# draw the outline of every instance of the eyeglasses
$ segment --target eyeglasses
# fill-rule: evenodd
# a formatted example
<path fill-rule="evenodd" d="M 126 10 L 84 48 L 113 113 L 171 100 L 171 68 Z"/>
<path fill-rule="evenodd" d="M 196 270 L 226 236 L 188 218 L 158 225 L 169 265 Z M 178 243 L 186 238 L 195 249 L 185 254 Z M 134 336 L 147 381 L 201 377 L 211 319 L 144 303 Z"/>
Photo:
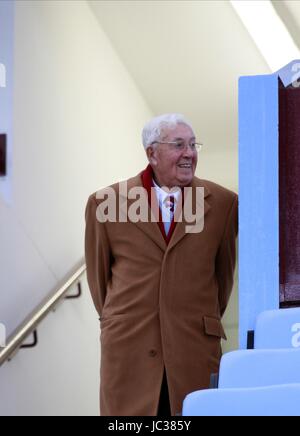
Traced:
<path fill-rule="evenodd" d="M 197 143 L 195 142 L 188 144 L 182 141 L 155 141 L 150 145 L 158 143 L 159 144 L 167 144 L 171 145 L 172 149 L 177 151 L 181 151 L 185 150 L 188 145 L 192 151 L 195 152 L 197 151 L 198 152 L 202 149 L 203 145 L 202 143 Z"/>

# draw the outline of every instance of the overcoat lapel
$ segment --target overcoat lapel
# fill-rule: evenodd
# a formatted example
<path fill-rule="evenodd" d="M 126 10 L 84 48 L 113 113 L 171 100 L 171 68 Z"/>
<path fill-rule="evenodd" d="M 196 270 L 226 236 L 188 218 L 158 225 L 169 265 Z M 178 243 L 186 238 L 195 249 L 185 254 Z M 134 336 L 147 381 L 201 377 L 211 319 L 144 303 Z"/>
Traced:
<path fill-rule="evenodd" d="M 178 220 L 173 234 L 168 245 L 168 250 L 172 249 L 178 242 L 188 234 L 187 228 L 191 227 L 194 224 L 187 220 L 184 211 L 184 202 L 180 201 L 176 209 L 175 214 L 175 220 Z M 204 184 L 201 180 L 194 178 L 191 185 L 192 189 L 188 191 L 184 201 L 189 203 L 191 195 L 192 210 L 195 211 L 196 209 L 196 199 L 197 201 L 196 192 L 196 187 L 204 188 L 204 203 L 203 207 L 199 207 L 202 205 L 198 205 L 200 212 L 197 220 L 200 221 L 205 219 L 205 216 L 211 207 L 208 202 L 207 198 L 210 194 L 209 190 Z"/>
<path fill-rule="evenodd" d="M 154 207 L 151 209 L 149 205 L 148 196 L 147 190 L 143 186 L 141 176 L 141 174 L 128 180 L 127 187 L 124 184 L 122 188 L 122 184 L 127 182 L 120 182 L 120 197 L 124 200 L 127 195 L 127 206 L 128 212 L 137 199 L 136 199 L 135 195 L 135 191 L 132 189 L 138 187 L 142 197 L 140 200 L 143 206 L 147 211 L 147 222 L 139 221 L 133 223 L 150 238 L 154 243 L 160 247 L 162 251 L 166 250 L 167 245 L 165 240 L 158 225 L 159 217 L 159 207 L 156 196 L 154 190 L 152 197 L 152 203 Z M 130 198 L 130 190 L 133 194 L 134 198 Z M 126 187 L 127 189 L 125 192 Z"/>
<path fill-rule="evenodd" d="M 133 223 L 142 231 L 163 251 L 169 250 L 175 246 L 187 233 L 186 227 L 193 225 L 186 220 L 185 214 L 183 212 L 183 206 L 182 195 L 180 198 L 177 206 L 175 210 L 174 220 L 176 221 L 176 226 L 173 222 L 174 231 L 170 239 L 166 241 L 158 224 L 160 219 L 159 212 L 159 207 L 156 196 L 155 191 L 152 189 L 152 197 L 151 201 L 152 209 L 150 207 L 149 194 L 143 186 L 142 179 L 142 173 L 141 173 L 125 182 L 120 182 L 119 187 L 120 201 L 127 201 L 127 211 L 129 212 L 131 208 L 137 200 L 135 188 L 139 188 L 138 193 L 142 195 L 139 201 L 148 213 L 147 222 L 144 222 L 140 220 Z M 201 180 L 194 177 L 191 185 L 192 189 L 188 192 L 185 202 L 192 194 L 192 203 L 193 211 L 196 211 L 196 187 L 204 187 L 204 207 L 202 210 L 202 215 L 198 219 L 203 219 L 211 207 L 206 199 L 210 194 L 209 190 Z M 132 198 L 131 199 L 130 191 L 133 193 Z"/>

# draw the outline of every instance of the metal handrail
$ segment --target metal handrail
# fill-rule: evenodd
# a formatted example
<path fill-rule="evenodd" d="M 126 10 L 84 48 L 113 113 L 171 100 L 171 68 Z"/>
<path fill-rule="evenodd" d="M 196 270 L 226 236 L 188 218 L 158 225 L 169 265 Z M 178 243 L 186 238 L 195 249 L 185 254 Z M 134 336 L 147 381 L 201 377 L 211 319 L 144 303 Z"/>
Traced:
<path fill-rule="evenodd" d="M 81 261 L 79 268 L 78 265 L 75 270 L 68 279 L 63 282 L 65 283 L 49 295 L 24 321 L 9 337 L 5 348 L 0 348 L 0 367 L 8 360 L 10 360 L 18 351 L 21 347 L 24 341 L 30 334 L 36 330 L 36 328 L 49 312 L 53 311 L 59 302 L 64 298 L 71 287 L 78 282 L 80 277 L 84 274 L 86 267 L 85 262 Z"/>

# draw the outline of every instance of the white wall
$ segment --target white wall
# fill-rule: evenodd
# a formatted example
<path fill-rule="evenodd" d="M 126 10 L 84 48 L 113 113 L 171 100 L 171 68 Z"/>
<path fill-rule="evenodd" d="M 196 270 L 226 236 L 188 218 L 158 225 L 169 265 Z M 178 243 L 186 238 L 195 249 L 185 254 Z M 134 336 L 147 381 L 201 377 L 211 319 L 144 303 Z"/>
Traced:
<path fill-rule="evenodd" d="M 197 171 L 197 175 L 202 178 L 211 180 L 224 186 L 238 193 L 238 153 L 233 149 L 226 149 L 218 151 L 213 147 L 214 151 L 210 151 L 210 144 L 205 144 L 199 155 Z M 236 267 L 234 286 L 228 306 L 223 319 L 223 323 L 228 340 L 222 343 L 223 352 L 228 352 L 239 348 L 238 333 L 239 314 L 238 297 L 238 279 L 237 272 L 238 268 Z"/>
<path fill-rule="evenodd" d="M 9 203 L 11 199 L 11 178 L 12 158 L 11 153 L 13 138 L 12 124 L 13 76 L 13 32 L 14 34 L 13 23 L 14 8 L 12 2 L 5 0 L 0 2 L 0 27 L 1 31 L 0 46 L 0 100 L 0 133 L 5 133 L 7 136 L 7 170 L 9 175 L 5 177 L 0 177 L 0 195 L 6 203 Z"/>
<path fill-rule="evenodd" d="M 144 123 L 152 114 L 125 68 L 114 51 L 85 1 L 59 1 L 19 1 L 15 2 L 14 61 L 14 109 L 13 113 L 14 131 L 13 155 L 10 184 L 12 203 L 7 205 L 0 193 L 1 290 L 0 297 L 0 322 L 5 322 L 9 334 L 27 314 L 29 310 L 65 276 L 83 256 L 84 210 L 88 195 L 102 186 L 135 174 L 147 165 L 140 139 L 140 132 Z M 98 413 L 98 320 L 84 285 L 86 294 L 83 299 L 64 303 L 60 310 L 45 320 L 40 329 L 40 344 L 36 350 L 21 350 L 12 361 L 0 368 L 0 415 L 90 415 Z"/>
<path fill-rule="evenodd" d="M 15 357 L 0 368 L 0 416 L 94 416 L 99 415 L 99 369 L 100 365 L 99 334 L 99 326 L 91 301 L 86 280 L 84 277 L 82 281 L 83 295 L 80 300 L 68 300 L 62 303 L 54 313 L 48 315 L 38 328 L 38 346 L 33 349 L 20 350 Z M 27 343 L 31 342 L 33 338 L 29 337 Z"/>
<path fill-rule="evenodd" d="M 236 150 L 232 149 L 217 150 L 211 151 L 209 149 L 209 145 L 204 145 L 199 154 L 197 169 L 196 175 L 201 178 L 211 180 L 235 192 L 238 192 L 238 154 Z"/>
<path fill-rule="evenodd" d="M 100 187 L 135 174 L 147 164 L 140 142 L 140 132 L 144 123 L 152 114 L 125 68 L 114 51 L 86 3 L 82 1 L 23 1 L 15 2 L 14 89 L 14 133 L 12 166 L 8 186 L 11 192 L 11 205 L 0 196 L 1 288 L 7 292 L 0 292 L 0 322 L 5 322 L 9 332 L 25 317 L 34 302 L 38 303 L 43 295 L 53 288 L 83 255 L 84 211 L 87 196 Z M 88 293 L 85 278 L 83 282 L 84 295 L 81 300 L 67 301 L 43 322 L 39 330 L 39 346 L 33 350 L 21 350 L 12 361 L 0 368 L 0 415 L 98 415 L 99 340 L 98 321 Z M 198 176 L 211 179 L 235 189 L 235 168 L 231 168 L 226 176 L 220 176 L 219 168 L 225 164 L 224 155 L 212 155 L 204 151 L 199 160 Z M 231 322 L 229 314 L 228 329 Z"/>

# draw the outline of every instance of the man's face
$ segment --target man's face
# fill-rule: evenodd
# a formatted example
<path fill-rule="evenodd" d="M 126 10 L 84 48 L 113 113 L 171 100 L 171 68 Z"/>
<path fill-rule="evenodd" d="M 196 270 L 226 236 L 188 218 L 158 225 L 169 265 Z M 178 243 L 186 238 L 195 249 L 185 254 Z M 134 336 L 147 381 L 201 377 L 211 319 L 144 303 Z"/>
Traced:
<path fill-rule="evenodd" d="M 160 186 L 165 186 L 169 188 L 176 186 L 181 187 L 189 185 L 194 175 L 197 165 L 198 155 L 196 150 L 193 151 L 188 145 L 195 142 L 194 132 L 187 126 L 183 124 L 178 124 L 174 129 L 163 129 L 161 136 L 161 141 L 183 143 L 187 146 L 182 150 L 177 150 L 175 145 L 159 143 L 152 146 L 147 149 L 147 154 L 155 175 L 156 180 Z"/>

